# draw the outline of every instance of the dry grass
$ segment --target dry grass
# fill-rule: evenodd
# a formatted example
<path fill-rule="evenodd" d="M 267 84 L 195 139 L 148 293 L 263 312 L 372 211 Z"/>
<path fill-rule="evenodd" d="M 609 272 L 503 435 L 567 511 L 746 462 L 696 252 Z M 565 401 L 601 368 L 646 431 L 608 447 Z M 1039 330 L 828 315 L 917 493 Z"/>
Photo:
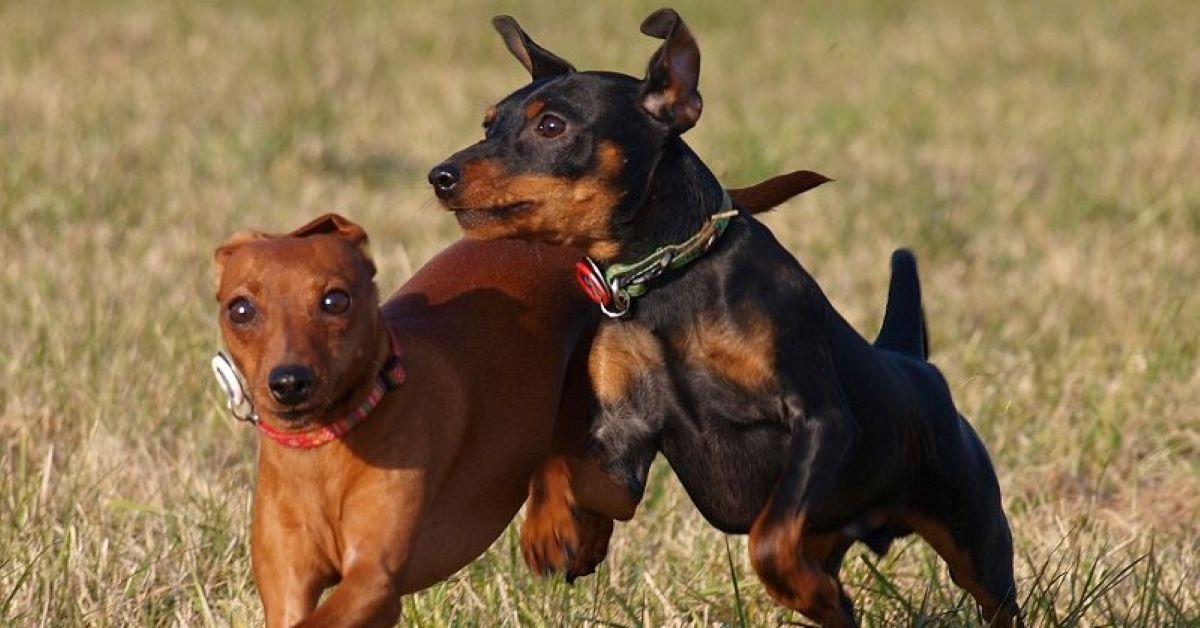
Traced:
<path fill-rule="evenodd" d="M 499 10 L 516 13 L 542 42 L 585 68 L 615 68 L 639 75 L 654 44 L 636 33 L 637 22 L 656 5 L 458 1 L 443 3 L 0 3 L 0 431 L 0 625 L 254 624 L 261 617 L 248 566 L 246 538 L 254 435 L 222 414 L 204 360 L 219 342 L 210 291 L 210 250 L 237 227 L 286 229 L 324 210 L 340 210 L 367 224 L 387 289 L 458 235 L 456 225 L 431 203 L 423 174 L 438 158 L 476 138 L 483 107 L 526 80 L 486 23 Z M 1200 46 L 1200 6 L 1180 1 L 964 3 L 937 0 L 925 3 L 694 3 L 679 7 L 702 41 L 706 114 L 689 140 L 731 186 L 794 167 L 811 167 L 839 179 L 770 217 L 771 224 L 853 322 L 869 334 L 879 322 L 891 248 L 909 244 L 921 258 L 936 358 L 995 457 L 1017 539 L 1020 584 L 1034 624 L 1196 625 L 1200 502 Z M 571 587 L 526 575 L 511 530 L 481 559 L 450 581 L 405 601 L 406 621 L 417 624 L 783 623 L 800 619 L 769 602 L 747 565 L 744 538 L 725 538 L 704 524 L 662 464 L 638 519 L 619 528 L 603 573 Z M 844 575 L 868 624 L 972 622 L 971 607 L 924 545 L 908 542 L 884 560 L 853 553 Z"/>

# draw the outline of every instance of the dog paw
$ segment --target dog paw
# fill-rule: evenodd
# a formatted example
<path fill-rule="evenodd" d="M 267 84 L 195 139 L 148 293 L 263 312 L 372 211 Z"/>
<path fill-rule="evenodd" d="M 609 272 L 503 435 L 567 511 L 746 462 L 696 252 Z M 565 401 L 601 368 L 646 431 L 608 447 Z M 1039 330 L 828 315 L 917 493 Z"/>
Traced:
<path fill-rule="evenodd" d="M 521 526 L 520 539 L 523 557 L 531 570 L 540 575 L 562 573 L 570 583 L 578 577 L 592 574 L 605 557 L 613 528 L 612 520 L 578 508 L 570 484 L 570 469 L 564 460 L 551 459 L 531 481 L 525 519 Z"/>
<path fill-rule="evenodd" d="M 613 529 L 613 520 L 608 518 L 585 511 L 578 511 L 576 515 L 577 536 L 580 540 L 578 551 L 573 554 L 565 576 L 568 583 L 573 583 L 576 578 L 592 574 L 606 557 L 609 542 Z"/>
<path fill-rule="evenodd" d="M 824 626 L 831 627 L 857 626 L 852 605 L 835 574 L 828 573 L 817 563 L 806 558 L 805 540 L 802 532 L 803 520 L 799 519 L 773 525 L 766 523 L 761 516 L 751 530 L 749 544 L 751 563 L 769 595 L 779 603 L 800 613 Z"/>

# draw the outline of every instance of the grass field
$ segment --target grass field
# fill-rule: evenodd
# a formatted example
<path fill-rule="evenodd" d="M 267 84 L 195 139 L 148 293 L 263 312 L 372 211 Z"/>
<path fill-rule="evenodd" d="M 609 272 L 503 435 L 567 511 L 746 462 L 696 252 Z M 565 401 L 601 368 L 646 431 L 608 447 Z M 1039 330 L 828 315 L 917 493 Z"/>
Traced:
<path fill-rule="evenodd" d="M 431 164 L 478 137 L 483 108 L 528 80 L 487 24 L 494 12 L 515 13 L 538 40 L 583 68 L 617 69 L 640 76 L 655 45 L 636 28 L 655 3 L 452 2 L 0 2 L 0 625 L 255 625 L 262 617 L 249 570 L 247 537 L 255 435 L 223 414 L 205 362 L 218 343 L 210 251 L 236 228 L 284 230 L 331 209 L 367 225 L 387 292 L 459 233 L 423 182 Z M 890 250 L 910 245 L 920 257 L 935 359 L 994 456 L 1016 538 L 1020 593 L 1032 625 L 1200 625 L 1200 4 L 1193 2 L 778 2 L 678 4 L 702 44 L 705 114 L 688 139 L 729 186 L 796 168 L 814 168 L 838 180 L 772 214 L 767 220 L 856 327 L 871 336 L 881 316 Z M 512 527 L 485 556 L 446 583 L 404 601 L 405 622 L 417 625 L 541 625 L 784 624 L 802 620 L 770 602 L 748 566 L 745 538 L 722 536 L 703 522 L 660 460 L 642 511 L 618 530 L 602 572 L 571 587 L 526 574 Z M 843 575 L 867 625 L 958 624 L 974 622 L 974 610 L 924 544 L 903 541 L 884 560 L 855 549 Z"/>

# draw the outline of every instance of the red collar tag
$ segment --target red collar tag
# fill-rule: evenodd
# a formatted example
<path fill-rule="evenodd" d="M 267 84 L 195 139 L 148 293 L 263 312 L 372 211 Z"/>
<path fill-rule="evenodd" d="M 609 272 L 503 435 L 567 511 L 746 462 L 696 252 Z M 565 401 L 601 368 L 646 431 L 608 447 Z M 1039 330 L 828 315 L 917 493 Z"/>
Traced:
<path fill-rule="evenodd" d="M 585 257 L 585 261 L 578 261 L 575 266 L 575 276 L 578 283 L 588 298 L 601 306 L 606 306 L 613 301 L 612 291 L 605 280 L 603 275 L 593 262 Z"/>

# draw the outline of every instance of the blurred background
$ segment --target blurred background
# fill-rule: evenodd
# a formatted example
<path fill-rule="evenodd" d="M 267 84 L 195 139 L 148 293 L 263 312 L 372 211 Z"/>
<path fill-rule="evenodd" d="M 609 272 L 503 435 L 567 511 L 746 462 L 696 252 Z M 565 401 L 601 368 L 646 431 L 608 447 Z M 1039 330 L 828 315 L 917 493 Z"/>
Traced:
<path fill-rule="evenodd" d="M 529 79 L 488 24 L 494 13 L 513 13 L 538 42 L 581 67 L 642 75 L 656 43 L 637 31 L 652 2 L 352 2 L 0 2 L 0 625 L 255 625 L 262 619 L 249 568 L 247 537 L 256 435 L 224 414 L 206 360 L 219 345 L 210 263 L 212 250 L 237 228 L 287 231 L 321 212 L 339 211 L 367 226 L 385 294 L 459 234 L 456 223 L 434 203 L 424 175 L 440 158 L 478 139 L 484 109 Z M 677 3 L 702 47 L 704 116 L 686 138 L 728 186 L 744 185 L 789 169 L 815 169 L 837 180 L 779 209 L 766 220 L 853 324 L 872 337 L 882 315 L 891 249 L 909 245 L 919 256 L 935 360 L 994 456 L 1014 531 L 1021 598 L 1033 625 L 1196 625 L 1200 472 L 1200 4 L 1185 0 L 1079 2 L 766 2 Z M 484 557 L 446 583 L 404 601 L 405 621 L 417 625 L 540 625 L 787 624 L 802 618 L 770 602 L 748 566 L 744 537 L 726 537 L 704 524 L 661 459 L 639 517 L 618 528 L 602 571 L 571 586 L 527 575 L 511 528 Z M 857 549 L 848 557 L 843 577 L 867 625 L 971 623 L 975 610 L 925 545 L 908 540 L 882 559 Z"/>

